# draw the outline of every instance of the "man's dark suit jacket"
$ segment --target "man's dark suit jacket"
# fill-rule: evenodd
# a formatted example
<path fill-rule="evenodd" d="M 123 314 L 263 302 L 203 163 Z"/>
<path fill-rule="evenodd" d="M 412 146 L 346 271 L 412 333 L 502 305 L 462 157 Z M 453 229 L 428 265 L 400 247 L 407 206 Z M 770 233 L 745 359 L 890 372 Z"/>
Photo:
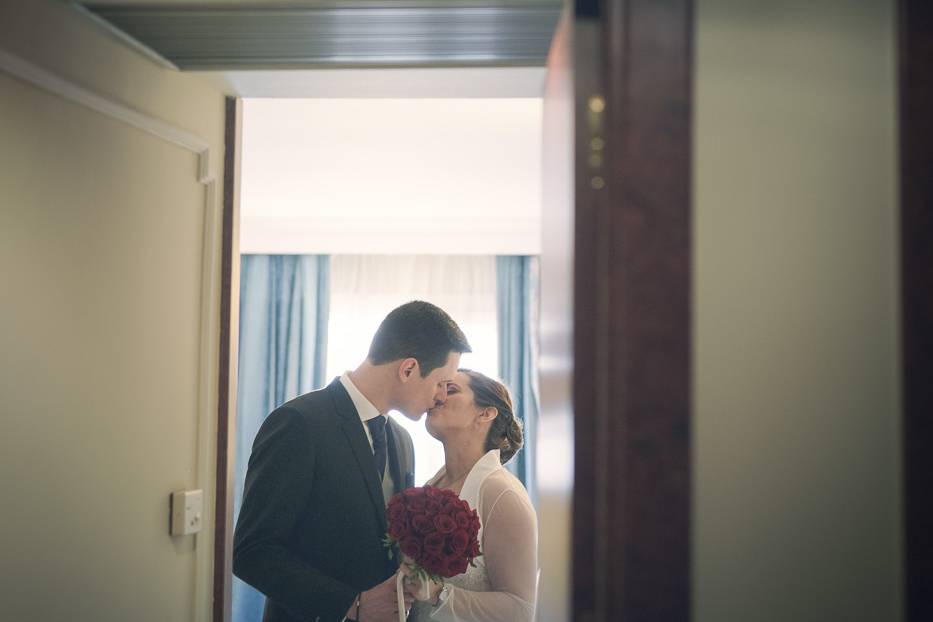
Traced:
<path fill-rule="evenodd" d="M 397 569 L 381 543 L 386 531 L 385 503 L 371 448 L 355 406 L 338 378 L 325 388 L 298 397 L 273 411 L 263 424 L 254 441 L 245 482 L 244 496 L 234 537 L 233 573 L 268 596 L 264 619 L 270 622 L 341 621 L 357 594 L 387 580 Z M 388 437 L 388 464 L 397 492 L 414 484 L 414 452 L 409 434 L 390 418 L 386 428 Z"/>

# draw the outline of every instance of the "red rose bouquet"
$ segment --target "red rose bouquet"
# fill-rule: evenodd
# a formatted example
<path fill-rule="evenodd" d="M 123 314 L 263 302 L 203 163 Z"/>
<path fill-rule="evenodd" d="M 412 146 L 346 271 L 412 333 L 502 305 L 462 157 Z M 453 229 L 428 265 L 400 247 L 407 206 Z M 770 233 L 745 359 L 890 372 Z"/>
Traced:
<path fill-rule="evenodd" d="M 391 556 L 397 547 L 405 557 L 412 576 L 437 581 L 464 573 L 475 558 L 481 554 L 478 539 L 480 522 L 475 510 L 450 490 L 425 486 L 409 488 L 391 498 L 387 507 L 387 535 L 384 542 Z"/>

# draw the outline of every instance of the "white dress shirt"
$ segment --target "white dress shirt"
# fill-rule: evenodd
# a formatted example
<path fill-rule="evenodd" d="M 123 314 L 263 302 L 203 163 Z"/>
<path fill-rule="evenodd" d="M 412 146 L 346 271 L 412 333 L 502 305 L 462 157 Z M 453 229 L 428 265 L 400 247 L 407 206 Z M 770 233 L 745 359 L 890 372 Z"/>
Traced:
<path fill-rule="evenodd" d="M 378 416 L 384 416 L 388 419 L 387 415 L 382 415 L 379 411 L 362 393 L 353 383 L 349 376 L 350 372 L 348 371 L 342 374 L 340 378 L 341 383 L 347 391 L 356 409 L 361 421 L 363 429 L 369 442 L 371 450 L 373 446 L 372 435 L 366 422 Z M 384 496 L 386 503 L 393 493 L 394 489 L 394 483 L 389 466 L 388 456 L 387 454 L 386 468 L 382 478 L 382 487 Z"/>
<path fill-rule="evenodd" d="M 353 383 L 349 375 L 349 371 L 343 373 L 340 378 L 341 383 L 347 391 L 356 409 L 361 422 L 365 424 L 369 420 L 381 415 L 377 408 L 365 397 Z M 372 437 L 368 425 L 364 425 L 363 427 L 372 449 Z"/>

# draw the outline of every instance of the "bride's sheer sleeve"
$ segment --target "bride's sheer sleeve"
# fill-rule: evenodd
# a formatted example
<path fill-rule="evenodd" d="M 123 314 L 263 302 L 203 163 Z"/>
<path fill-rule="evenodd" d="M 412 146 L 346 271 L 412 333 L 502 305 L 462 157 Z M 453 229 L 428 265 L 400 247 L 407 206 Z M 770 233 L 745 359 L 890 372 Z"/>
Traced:
<path fill-rule="evenodd" d="M 518 481 L 509 477 L 489 477 L 482 488 L 483 529 L 481 546 L 491 591 L 474 591 L 452 586 L 447 600 L 431 614 L 431 619 L 443 622 L 531 622 L 534 616 L 537 582 L 537 519 L 527 494 Z"/>

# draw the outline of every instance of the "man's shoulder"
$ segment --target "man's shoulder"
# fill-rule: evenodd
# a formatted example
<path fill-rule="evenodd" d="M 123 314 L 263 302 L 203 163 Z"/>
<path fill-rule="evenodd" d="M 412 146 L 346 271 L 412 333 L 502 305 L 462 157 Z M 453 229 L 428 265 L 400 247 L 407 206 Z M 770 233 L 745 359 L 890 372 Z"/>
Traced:
<path fill-rule="evenodd" d="M 282 404 L 279 408 L 301 411 L 308 409 L 318 408 L 325 405 L 333 405 L 333 398 L 331 394 L 332 389 L 329 385 L 322 388 L 302 394 Z"/>
<path fill-rule="evenodd" d="M 332 419 L 337 410 L 332 386 L 328 386 L 298 396 L 280 405 L 268 417 L 300 419 L 309 422 Z"/>

